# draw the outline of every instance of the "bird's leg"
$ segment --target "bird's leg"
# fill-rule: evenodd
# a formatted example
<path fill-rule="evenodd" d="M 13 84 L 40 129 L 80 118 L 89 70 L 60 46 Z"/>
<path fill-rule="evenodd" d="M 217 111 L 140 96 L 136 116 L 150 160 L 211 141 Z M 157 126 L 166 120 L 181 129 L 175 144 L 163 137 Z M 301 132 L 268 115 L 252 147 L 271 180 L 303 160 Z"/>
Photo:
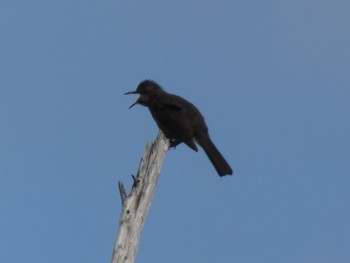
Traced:
<path fill-rule="evenodd" d="M 169 139 L 169 148 L 174 148 L 175 149 L 178 144 L 182 143 L 182 141 L 178 139 Z"/>

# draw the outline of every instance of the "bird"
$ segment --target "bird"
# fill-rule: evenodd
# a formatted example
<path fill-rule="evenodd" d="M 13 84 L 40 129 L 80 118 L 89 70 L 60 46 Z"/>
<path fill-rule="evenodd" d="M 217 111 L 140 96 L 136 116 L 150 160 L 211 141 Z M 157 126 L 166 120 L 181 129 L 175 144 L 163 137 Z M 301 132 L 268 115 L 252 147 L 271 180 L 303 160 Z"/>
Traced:
<path fill-rule="evenodd" d="M 214 144 L 211 139 L 208 132 L 208 128 L 202 115 L 195 105 L 179 96 L 166 92 L 159 84 L 152 80 L 144 80 L 140 82 L 135 91 L 126 92 L 124 95 L 133 94 L 139 94 L 138 98 L 129 108 L 129 109 L 138 104 L 139 104 L 148 108 L 159 129 L 163 132 L 166 138 L 169 139 L 170 147 L 176 147 L 179 143 L 184 143 L 193 150 L 197 152 L 198 150 L 196 143 L 201 146 L 220 177 L 228 175 L 232 175 L 233 172 L 230 166 Z"/>

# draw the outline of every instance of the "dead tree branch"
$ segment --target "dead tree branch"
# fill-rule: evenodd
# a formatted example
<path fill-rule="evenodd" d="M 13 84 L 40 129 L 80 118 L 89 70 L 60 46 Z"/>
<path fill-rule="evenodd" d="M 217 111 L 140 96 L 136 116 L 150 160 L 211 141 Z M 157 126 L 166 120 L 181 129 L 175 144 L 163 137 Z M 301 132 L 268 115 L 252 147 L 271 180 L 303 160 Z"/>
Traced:
<path fill-rule="evenodd" d="M 147 214 L 150 207 L 165 154 L 169 146 L 168 141 L 160 130 L 156 139 L 153 143 L 148 142 L 137 173 L 137 177 L 133 176 L 134 182 L 130 194 L 126 195 L 125 189 L 121 181 L 118 182 L 119 190 L 122 202 L 122 210 L 120 218 L 118 234 L 115 243 L 111 263 L 134 263 L 136 256 L 140 237 Z"/>

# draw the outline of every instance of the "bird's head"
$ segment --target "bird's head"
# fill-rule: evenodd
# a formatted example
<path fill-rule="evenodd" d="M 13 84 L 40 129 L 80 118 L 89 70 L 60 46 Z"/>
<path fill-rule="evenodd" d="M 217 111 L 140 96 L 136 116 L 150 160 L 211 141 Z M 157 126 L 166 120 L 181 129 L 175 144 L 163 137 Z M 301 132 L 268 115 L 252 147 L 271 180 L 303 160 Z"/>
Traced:
<path fill-rule="evenodd" d="M 135 91 L 127 92 L 123 95 L 134 94 L 140 94 L 139 98 L 129 107 L 129 109 L 133 107 L 134 105 L 139 104 L 143 105 L 144 106 L 149 106 L 152 102 L 154 98 L 156 98 L 158 93 L 163 90 L 162 89 L 160 85 L 155 82 L 151 80 L 143 80 L 137 87 Z"/>

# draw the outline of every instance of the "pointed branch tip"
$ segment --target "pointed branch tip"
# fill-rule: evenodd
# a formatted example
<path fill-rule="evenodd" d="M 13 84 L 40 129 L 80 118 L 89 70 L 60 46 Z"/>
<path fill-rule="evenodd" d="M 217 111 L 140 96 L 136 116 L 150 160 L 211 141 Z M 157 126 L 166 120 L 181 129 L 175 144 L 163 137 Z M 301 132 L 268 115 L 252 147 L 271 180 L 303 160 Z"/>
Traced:
<path fill-rule="evenodd" d="M 123 183 L 120 181 L 118 181 L 118 186 L 121 199 L 122 205 L 123 205 L 127 197 L 125 189 Z"/>

